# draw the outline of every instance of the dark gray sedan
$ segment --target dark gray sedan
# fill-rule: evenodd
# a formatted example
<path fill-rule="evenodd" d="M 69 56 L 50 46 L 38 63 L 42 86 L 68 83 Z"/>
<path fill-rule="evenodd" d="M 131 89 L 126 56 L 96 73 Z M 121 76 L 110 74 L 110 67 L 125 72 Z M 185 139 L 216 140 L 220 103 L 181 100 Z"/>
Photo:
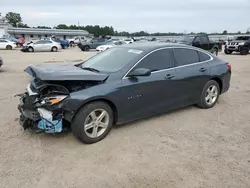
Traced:
<path fill-rule="evenodd" d="M 102 140 L 110 131 L 114 124 L 120 124 L 151 116 L 175 109 L 194 104 L 204 109 L 214 107 L 220 95 L 229 90 L 231 74 L 231 65 L 206 51 L 190 46 L 180 44 L 142 43 L 115 47 L 90 58 L 86 61 L 76 65 L 70 64 L 42 64 L 35 66 L 29 66 L 25 71 L 33 77 L 32 81 L 27 87 L 27 91 L 20 95 L 21 99 L 18 108 L 21 114 L 20 119 L 20 123 L 25 129 L 30 127 L 41 130 L 47 133 L 57 133 L 62 131 L 65 127 L 70 126 L 75 136 L 84 143 L 90 144 Z"/>

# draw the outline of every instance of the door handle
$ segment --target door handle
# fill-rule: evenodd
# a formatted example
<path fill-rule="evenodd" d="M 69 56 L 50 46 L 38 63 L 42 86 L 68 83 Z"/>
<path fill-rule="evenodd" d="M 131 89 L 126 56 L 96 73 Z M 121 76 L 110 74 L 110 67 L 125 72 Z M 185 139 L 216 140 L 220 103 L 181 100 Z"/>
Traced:
<path fill-rule="evenodd" d="M 200 72 L 204 72 L 208 69 L 204 68 L 200 68 L 199 70 Z"/>
<path fill-rule="evenodd" d="M 175 76 L 171 74 L 167 74 L 165 77 L 165 79 L 171 79 L 175 77 Z"/>

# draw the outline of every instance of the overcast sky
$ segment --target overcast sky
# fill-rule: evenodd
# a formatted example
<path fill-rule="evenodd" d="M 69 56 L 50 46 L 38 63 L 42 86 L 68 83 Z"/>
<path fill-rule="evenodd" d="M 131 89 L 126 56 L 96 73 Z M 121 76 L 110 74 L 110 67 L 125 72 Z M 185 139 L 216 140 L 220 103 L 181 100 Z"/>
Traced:
<path fill-rule="evenodd" d="M 221 32 L 225 29 L 231 32 L 235 32 L 239 31 L 246 32 L 247 28 L 250 28 L 250 0 L 121 0 L 39 0 L 0 0 L 0 12 L 4 15 L 10 11 L 20 13 L 23 19 L 23 22 L 31 26 L 43 25 L 48 26 L 54 26 L 61 23 L 68 24 L 73 24 L 77 25 L 79 20 L 80 25 L 90 25 L 113 26 L 115 30 L 133 32 L 143 30 L 149 32 L 197 32 L 201 31 L 208 32 Z"/>

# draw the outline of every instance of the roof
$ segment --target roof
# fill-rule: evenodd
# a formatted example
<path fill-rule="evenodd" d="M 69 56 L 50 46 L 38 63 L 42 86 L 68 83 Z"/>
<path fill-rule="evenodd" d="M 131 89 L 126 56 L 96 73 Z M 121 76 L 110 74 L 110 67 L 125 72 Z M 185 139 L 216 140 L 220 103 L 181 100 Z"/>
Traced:
<path fill-rule="evenodd" d="M 184 45 L 186 44 L 172 43 L 167 43 L 155 42 L 151 42 L 139 43 L 135 42 L 135 43 L 123 45 L 120 47 L 124 47 L 133 49 L 137 49 L 141 50 L 145 52 L 147 52 L 157 49 L 167 47 L 186 47 L 188 46 L 189 48 L 193 46 Z"/>
<path fill-rule="evenodd" d="M 75 30 L 57 29 L 51 29 L 33 28 L 16 28 L 10 27 L 12 28 L 8 28 L 7 31 L 10 34 L 35 34 L 42 35 L 40 34 L 47 35 L 63 35 L 80 36 L 84 36 L 89 35 L 89 32 L 85 30 Z"/>

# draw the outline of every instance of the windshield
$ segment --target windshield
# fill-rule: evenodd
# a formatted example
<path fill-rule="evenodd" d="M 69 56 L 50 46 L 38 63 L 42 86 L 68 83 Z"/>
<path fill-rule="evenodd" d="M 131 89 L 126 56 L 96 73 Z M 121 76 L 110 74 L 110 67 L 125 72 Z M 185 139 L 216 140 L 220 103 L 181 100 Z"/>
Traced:
<path fill-rule="evenodd" d="M 195 37 L 191 36 L 183 35 L 185 36 L 181 36 L 178 40 L 180 42 L 191 42 L 194 38 Z"/>
<path fill-rule="evenodd" d="M 81 65 L 82 68 L 86 68 L 86 67 L 90 68 L 95 69 L 101 72 L 114 72 L 118 71 L 133 60 L 134 60 L 142 55 L 141 54 L 143 51 L 133 49 L 125 48 L 120 48 L 114 47 L 116 48 L 110 48 L 110 49 L 100 53 L 99 54 L 92 57 L 86 61 Z"/>

